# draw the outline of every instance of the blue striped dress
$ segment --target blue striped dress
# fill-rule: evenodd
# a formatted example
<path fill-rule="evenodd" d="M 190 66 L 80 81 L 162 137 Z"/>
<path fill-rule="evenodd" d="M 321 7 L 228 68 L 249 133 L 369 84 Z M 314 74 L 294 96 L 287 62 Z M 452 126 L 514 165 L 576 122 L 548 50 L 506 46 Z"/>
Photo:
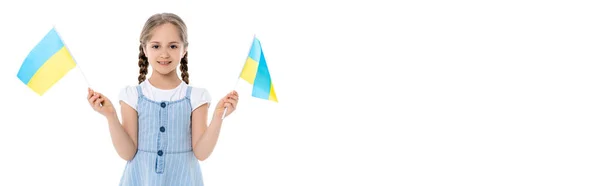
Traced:
<path fill-rule="evenodd" d="M 128 161 L 120 181 L 120 186 L 203 186 L 203 181 L 202 174 L 198 160 L 194 155 L 192 151 L 191 128 L 191 110 L 190 97 L 191 87 L 187 87 L 185 98 L 173 101 L 168 101 L 158 102 L 147 98 L 143 95 L 140 85 L 137 86 L 138 98 L 137 106 L 138 116 L 138 147 L 137 152 L 132 160 Z"/>

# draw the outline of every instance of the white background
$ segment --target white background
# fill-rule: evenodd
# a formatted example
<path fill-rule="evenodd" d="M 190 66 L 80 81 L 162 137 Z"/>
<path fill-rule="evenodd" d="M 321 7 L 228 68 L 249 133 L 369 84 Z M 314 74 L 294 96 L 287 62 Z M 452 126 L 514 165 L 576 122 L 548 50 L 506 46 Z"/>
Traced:
<path fill-rule="evenodd" d="M 90 108 L 86 102 L 87 86 L 82 71 L 93 88 L 103 93 L 116 103 L 121 87 L 136 84 L 138 73 L 137 61 L 139 32 L 147 18 L 157 12 L 174 12 L 181 16 L 189 26 L 189 66 L 191 85 L 208 88 L 215 101 L 234 88 L 236 78 L 247 55 L 254 34 L 260 38 L 280 104 L 253 98 L 249 86 L 241 80 L 236 88 L 242 94 L 238 110 L 225 121 L 219 141 L 213 155 L 201 164 L 206 185 L 511 185 L 599 185 L 600 163 L 600 6 L 589 1 L 440 1 L 397 2 L 371 1 L 222 1 L 216 2 L 168 1 L 18 1 L 2 1 L 0 8 L 0 53 L 3 64 L 0 70 L 0 185 L 117 185 L 125 165 L 113 148 L 105 119 Z M 16 75 L 24 57 L 55 24 L 80 66 L 73 70 L 41 97 L 20 82 Z"/>

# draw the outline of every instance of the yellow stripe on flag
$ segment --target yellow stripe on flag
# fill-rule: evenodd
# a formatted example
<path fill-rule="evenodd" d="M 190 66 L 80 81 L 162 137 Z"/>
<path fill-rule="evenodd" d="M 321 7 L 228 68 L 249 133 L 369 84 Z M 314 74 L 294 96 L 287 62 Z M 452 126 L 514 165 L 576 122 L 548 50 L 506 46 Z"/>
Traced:
<path fill-rule="evenodd" d="M 278 102 L 274 89 L 273 83 L 271 83 L 270 89 L 269 100 L 276 102 Z"/>
<path fill-rule="evenodd" d="M 64 46 L 61 49 L 45 62 L 40 68 L 33 76 L 27 85 L 34 91 L 40 95 L 42 95 L 68 72 L 76 66 L 75 61 Z"/>
<path fill-rule="evenodd" d="M 249 57 L 248 57 L 242 70 L 240 77 L 246 81 L 251 84 L 254 84 L 254 82 L 256 75 L 258 67 L 258 62 Z"/>

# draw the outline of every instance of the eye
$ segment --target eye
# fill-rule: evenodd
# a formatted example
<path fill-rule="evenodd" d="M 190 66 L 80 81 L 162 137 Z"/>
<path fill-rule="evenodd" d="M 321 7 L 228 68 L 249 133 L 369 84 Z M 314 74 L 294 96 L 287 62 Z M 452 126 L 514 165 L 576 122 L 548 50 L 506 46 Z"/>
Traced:
<path fill-rule="evenodd" d="M 151 47 L 155 49 L 156 49 L 160 46 L 156 45 L 152 45 Z"/>
<path fill-rule="evenodd" d="M 171 45 L 170 47 L 171 49 L 175 49 L 179 47 L 176 45 Z"/>

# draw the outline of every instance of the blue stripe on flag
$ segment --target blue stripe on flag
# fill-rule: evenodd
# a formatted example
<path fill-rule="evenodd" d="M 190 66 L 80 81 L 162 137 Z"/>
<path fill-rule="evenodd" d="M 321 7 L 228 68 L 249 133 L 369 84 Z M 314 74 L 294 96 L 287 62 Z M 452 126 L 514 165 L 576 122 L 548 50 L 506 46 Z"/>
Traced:
<path fill-rule="evenodd" d="M 252 95 L 255 97 L 265 99 L 269 99 L 271 84 L 271 80 L 269 71 L 261 48 L 260 51 L 260 60 L 259 62 L 255 80 L 254 81 L 253 90 Z"/>
<path fill-rule="evenodd" d="M 255 38 L 252 44 L 250 52 L 248 57 L 252 58 L 255 61 L 259 62 L 261 59 L 262 53 L 262 49 L 259 40 L 256 38 Z"/>
<path fill-rule="evenodd" d="M 61 39 L 55 30 L 56 29 L 51 29 L 46 35 L 30 52 L 24 61 L 17 75 L 18 77 L 23 83 L 28 84 L 30 80 L 33 76 L 48 59 L 61 49 L 64 45 Z"/>

